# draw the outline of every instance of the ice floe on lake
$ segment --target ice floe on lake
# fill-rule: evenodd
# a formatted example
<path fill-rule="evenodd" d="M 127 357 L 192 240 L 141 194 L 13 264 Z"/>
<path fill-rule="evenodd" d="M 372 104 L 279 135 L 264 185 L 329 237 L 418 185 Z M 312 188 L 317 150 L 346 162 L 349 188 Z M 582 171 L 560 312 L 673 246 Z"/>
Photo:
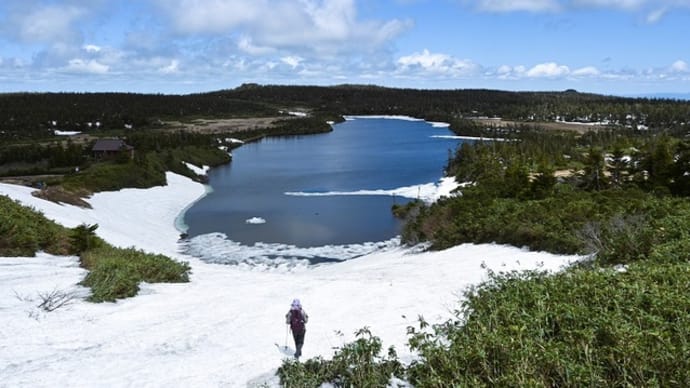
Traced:
<path fill-rule="evenodd" d="M 259 217 L 253 217 L 246 220 L 245 219 L 245 223 L 250 224 L 258 225 L 259 224 L 265 224 L 266 222 L 267 221 L 263 218 Z"/>
<path fill-rule="evenodd" d="M 370 190 L 366 189 L 351 191 L 338 191 L 316 192 L 309 191 L 295 192 L 285 192 L 285 195 L 292 196 L 314 197 L 337 196 L 396 196 L 413 199 L 418 199 L 428 203 L 433 202 L 444 196 L 450 196 L 452 191 L 456 189 L 458 186 L 453 177 L 446 177 L 441 179 L 438 183 L 430 183 L 410 186 L 392 189 L 376 189 Z"/>

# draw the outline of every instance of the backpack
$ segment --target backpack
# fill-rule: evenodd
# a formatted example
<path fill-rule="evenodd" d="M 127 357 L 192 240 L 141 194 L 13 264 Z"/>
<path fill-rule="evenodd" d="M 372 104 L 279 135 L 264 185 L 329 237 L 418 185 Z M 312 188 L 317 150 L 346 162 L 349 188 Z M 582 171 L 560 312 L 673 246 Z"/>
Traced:
<path fill-rule="evenodd" d="M 303 314 L 301 310 L 290 310 L 290 326 L 293 333 L 297 333 L 299 334 L 305 332 L 305 324 Z"/>

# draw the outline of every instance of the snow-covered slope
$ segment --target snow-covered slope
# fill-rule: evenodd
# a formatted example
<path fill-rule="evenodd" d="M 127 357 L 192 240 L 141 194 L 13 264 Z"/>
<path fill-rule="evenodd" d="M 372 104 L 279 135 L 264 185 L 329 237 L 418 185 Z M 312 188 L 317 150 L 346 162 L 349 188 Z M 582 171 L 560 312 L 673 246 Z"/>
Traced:
<path fill-rule="evenodd" d="M 384 346 L 394 345 L 405 360 L 412 357 L 406 347 L 406 326 L 415 324 L 418 314 L 435 323 L 450 317 L 463 289 L 486 278 L 484 266 L 498 271 L 542 266 L 547 269 L 555 269 L 576 258 L 537 253 L 499 245 L 463 245 L 440 252 L 418 253 L 401 248 L 376 253 L 341 263 L 307 268 L 256 270 L 233 266 L 206 264 L 195 258 L 182 256 L 177 250 L 178 231 L 174 227 L 175 218 L 185 207 L 204 194 L 204 187 L 178 175 L 168 174 L 168 186 L 144 190 L 131 189 L 94 195 L 89 201 L 94 208 L 89 210 L 55 204 L 32 197 L 28 188 L 0 184 L 0 192 L 43 211 L 46 216 L 68 226 L 99 223 L 99 236 L 118 246 L 131 246 L 170 255 L 189 261 L 192 267 L 191 283 L 143 285 L 139 296 L 114 303 L 92 304 L 76 299 L 69 305 L 49 313 L 36 308 L 41 296 L 56 289 L 81 295 L 85 290 L 75 285 L 85 276 L 75 257 L 57 257 L 41 254 L 34 258 L 0 258 L 0 386 L 251 386 L 263 383 L 276 384 L 275 371 L 288 352 L 281 349 L 283 345 L 293 346 L 287 334 L 284 318 L 292 298 L 299 297 L 310 316 L 303 353 L 305 358 L 332 355 L 334 348 L 352 340 L 354 331 L 367 326 L 384 341 Z"/>

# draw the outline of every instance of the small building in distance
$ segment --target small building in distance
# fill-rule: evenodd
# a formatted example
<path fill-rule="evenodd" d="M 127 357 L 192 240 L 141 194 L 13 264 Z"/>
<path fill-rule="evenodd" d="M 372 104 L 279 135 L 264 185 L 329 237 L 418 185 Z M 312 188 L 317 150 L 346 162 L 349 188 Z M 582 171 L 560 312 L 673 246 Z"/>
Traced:
<path fill-rule="evenodd" d="M 128 153 L 131 160 L 134 156 L 134 147 L 130 146 L 120 139 L 98 139 L 92 148 L 92 153 L 95 158 L 103 159 L 110 158 L 114 158 L 124 153 Z"/>

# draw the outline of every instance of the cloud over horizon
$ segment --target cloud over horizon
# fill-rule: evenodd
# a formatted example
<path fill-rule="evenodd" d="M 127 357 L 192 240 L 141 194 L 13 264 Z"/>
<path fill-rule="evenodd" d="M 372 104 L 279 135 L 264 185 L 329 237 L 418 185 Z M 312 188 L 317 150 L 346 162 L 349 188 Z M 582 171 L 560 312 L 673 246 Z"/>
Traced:
<path fill-rule="evenodd" d="M 146 0 L 129 3 L 106 0 L 7 0 L 0 4 L 0 91 L 27 90 L 71 90 L 202 91 L 238 85 L 244 82 L 328 84 L 349 83 L 374 83 L 388 86 L 449 88 L 478 87 L 517 89 L 566 87 L 617 88 L 686 88 L 689 75 L 687 50 L 668 20 L 689 15 L 690 0 L 460 0 L 456 1 L 384 0 L 369 3 L 363 0 Z M 587 24 L 599 9 L 623 17 L 613 20 L 610 28 Z M 602 28 L 601 42 L 592 43 L 591 28 Z M 663 45 L 653 42 L 659 30 L 667 34 Z M 648 46 L 629 45 L 628 38 L 637 40 Z M 650 55 L 658 47 L 664 50 Z"/>
<path fill-rule="evenodd" d="M 464 0 L 464 3 L 469 4 L 479 11 L 504 13 L 515 12 L 530 12 L 534 13 L 563 12 L 586 9 L 608 9 L 619 10 L 632 13 L 643 13 L 646 23 L 653 24 L 658 22 L 669 13 L 679 9 L 690 9 L 690 0 Z"/>

